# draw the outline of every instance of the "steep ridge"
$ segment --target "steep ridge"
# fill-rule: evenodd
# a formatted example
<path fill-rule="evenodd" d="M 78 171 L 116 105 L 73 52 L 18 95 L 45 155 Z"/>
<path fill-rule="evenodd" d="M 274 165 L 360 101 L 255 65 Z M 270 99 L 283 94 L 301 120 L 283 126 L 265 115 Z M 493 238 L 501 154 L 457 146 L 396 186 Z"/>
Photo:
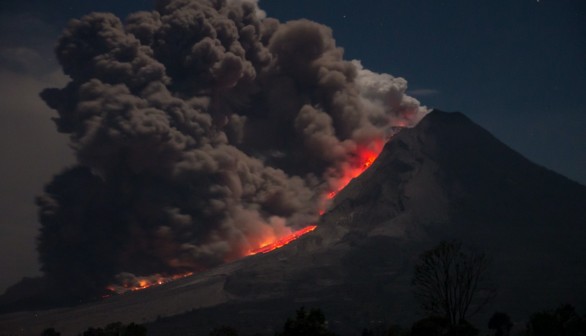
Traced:
<path fill-rule="evenodd" d="M 392 322 L 406 324 L 419 316 L 410 288 L 412 269 L 417 256 L 443 239 L 458 239 L 471 248 L 485 252 L 492 260 L 491 273 L 499 294 L 486 310 L 490 313 L 496 309 L 510 313 L 514 319 L 524 319 L 528 313 L 567 302 L 583 309 L 586 305 L 586 188 L 560 175 L 532 163 L 505 145 L 460 113 L 433 111 L 416 128 L 403 130 L 390 141 L 376 162 L 338 194 L 330 209 L 321 219 L 317 229 L 286 246 L 267 254 L 255 255 L 201 274 L 156 288 L 109 299 L 77 308 L 0 316 L 0 330 L 24 330 L 22 334 L 35 334 L 45 326 L 54 326 L 65 333 L 118 320 L 124 322 L 149 322 L 149 335 L 192 334 L 204 335 L 216 325 L 232 325 L 244 332 L 272 332 L 300 306 L 319 307 L 326 312 L 331 328 L 343 335 L 358 334 L 363 327 Z"/>

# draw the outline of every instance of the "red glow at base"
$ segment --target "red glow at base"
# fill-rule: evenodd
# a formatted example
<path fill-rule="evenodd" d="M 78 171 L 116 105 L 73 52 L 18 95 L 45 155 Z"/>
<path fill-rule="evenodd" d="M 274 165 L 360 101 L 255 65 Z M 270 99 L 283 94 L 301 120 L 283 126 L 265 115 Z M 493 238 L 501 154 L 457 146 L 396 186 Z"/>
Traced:
<path fill-rule="evenodd" d="M 284 246 L 304 235 L 316 229 L 318 226 L 312 225 L 299 230 L 292 233 L 282 238 L 275 241 L 263 244 L 260 248 L 250 251 L 249 255 L 252 255 L 262 253 L 266 253 L 274 250 Z"/>
<path fill-rule="evenodd" d="M 106 288 L 114 294 L 123 294 L 127 292 L 142 290 L 151 287 L 164 284 L 172 281 L 184 278 L 190 276 L 194 274 L 193 272 L 187 272 L 189 273 L 178 274 L 165 277 L 157 274 L 155 275 L 144 277 L 138 277 L 132 281 L 126 281 L 121 284 L 117 285 L 111 285 Z M 110 295 L 106 295 L 103 297 L 107 297 Z"/>

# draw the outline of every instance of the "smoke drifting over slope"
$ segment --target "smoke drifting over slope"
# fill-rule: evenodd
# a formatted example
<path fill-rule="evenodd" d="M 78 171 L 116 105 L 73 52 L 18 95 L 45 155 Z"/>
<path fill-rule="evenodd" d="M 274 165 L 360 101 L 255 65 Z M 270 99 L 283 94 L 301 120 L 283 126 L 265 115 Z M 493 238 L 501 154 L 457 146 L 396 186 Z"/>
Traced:
<path fill-rule="evenodd" d="M 38 199 L 42 227 L 38 245 L 43 271 L 54 283 L 64 282 L 74 294 L 103 289 L 118 273 L 129 272 L 141 275 L 198 271 L 245 255 L 268 238 L 276 238 L 316 221 L 328 192 L 338 190 L 348 171 L 353 169 L 361 150 L 380 150 L 394 127 L 414 126 L 427 111 L 414 99 L 405 95 L 406 80 L 365 70 L 357 61 L 345 61 L 328 27 L 305 20 L 282 23 L 266 17 L 254 1 L 196 0 L 157 0 L 154 11 L 133 13 L 124 22 L 109 13 L 94 13 L 70 22 L 56 46 L 57 58 L 71 81 L 64 89 L 47 89 L 40 95 L 59 115 L 55 119 L 59 132 L 68 133 L 79 164 L 57 176 Z"/>

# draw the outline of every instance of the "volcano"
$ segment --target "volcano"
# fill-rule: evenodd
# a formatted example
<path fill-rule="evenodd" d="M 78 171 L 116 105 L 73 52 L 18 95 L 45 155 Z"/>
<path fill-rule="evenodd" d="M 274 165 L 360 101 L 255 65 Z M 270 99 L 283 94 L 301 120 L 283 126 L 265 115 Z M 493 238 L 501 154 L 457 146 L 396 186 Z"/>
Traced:
<path fill-rule="evenodd" d="M 244 332 L 271 334 L 299 307 L 319 307 L 325 312 L 331 329 L 342 335 L 353 335 L 374 324 L 397 323 L 406 325 L 420 316 L 410 286 L 413 267 L 418 255 L 445 239 L 460 239 L 465 245 L 487 254 L 491 260 L 491 277 L 499 292 L 485 312 L 504 311 L 519 321 L 538 310 L 569 302 L 580 310 L 586 307 L 586 187 L 527 160 L 460 113 L 448 113 L 435 110 L 427 115 L 415 128 L 402 130 L 389 141 L 376 161 L 360 176 L 354 179 L 338 193 L 329 209 L 320 219 L 317 228 L 285 246 L 267 253 L 259 253 L 193 276 L 155 287 L 71 308 L 19 313 L 0 316 L 0 329 L 33 336 L 45 328 L 53 327 L 67 335 L 115 321 L 147 323 L 150 335 L 190 334 L 205 335 L 215 326 L 230 325 Z"/>

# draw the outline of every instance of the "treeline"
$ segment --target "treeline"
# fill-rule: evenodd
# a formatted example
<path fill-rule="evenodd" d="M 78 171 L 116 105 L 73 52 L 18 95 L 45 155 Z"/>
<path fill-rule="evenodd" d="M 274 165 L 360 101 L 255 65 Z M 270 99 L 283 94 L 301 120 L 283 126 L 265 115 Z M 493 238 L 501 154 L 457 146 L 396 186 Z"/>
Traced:
<path fill-rule="evenodd" d="M 499 336 L 586 336 L 586 315 L 580 316 L 572 305 L 562 305 L 558 309 L 534 313 L 526 325 L 513 332 L 513 324 L 509 316 L 505 313 L 498 312 L 494 313 L 485 326 L 491 331 L 487 334 L 481 334 L 478 328 L 465 320 L 460 321 L 457 325 L 451 325 L 448 317 L 434 316 L 426 317 L 416 322 L 410 327 L 405 328 L 399 325 L 393 325 L 375 330 L 364 329 L 361 335 L 366 336 L 478 336 L 482 335 Z M 282 331 L 275 333 L 275 336 L 337 336 L 334 332 L 330 331 L 324 314 L 318 309 L 307 311 L 303 309 L 298 310 L 295 317 L 288 319 L 285 323 Z M 208 336 L 242 336 L 236 329 L 229 327 L 222 327 L 212 331 Z"/>
<path fill-rule="evenodd" d="M 476 326 L 464 320 L 460 321 L 458 325 L 451 325 L 449 318 L 438 316 L 432 316 L 421 319 L 408 328 L 398 325 L 392 325 L 374 330 L 370 329 L 363 329 L 361 336 L 482 336 L 486 335 L 495 336 L 582 336 L 586 335 L 586 315 L 579 315 L 573 306 L 566 304 L 556 309 L 534 313 L 526 324 L 514 331 L 511 319 L 506 313 L 495 312 L 484 327 L 491 331 L 487 334 L 481 334 Z M 334 336 L 338 335 L 329 329 L 326 317 L 320 309 L 308 309 L 300 308 L 293 317 L 286 320 L 281 330 L 275 333 L 274 336 Z M 127 325 L 117 322 L 108 325 L 104 328 L 89 328 L 78 336 L 147 336 L 147 330 L 144 326 L 132 323 Z M 265 336 L 261 334 L 248 335 L 242 334 L 235 328 L 228 326 L 224 326 L 213 329 L 208 336 Z M 40 336 L 61 336 L 59 332 L 51 328 L 45 330 Z"/>
<path fill-rule="evenodd" d="M 495 296 L 496 286 L 490 282 L 487 275 L 489 268 L 489 259 L 483 254 L 464 248 L 460 241 L 442 241 L 439 245 L 421 254 L 415 266 L 412 282 L 413 292 L 420 306 L 427 316 L 406 328 L 396 325 L 380 330 L 364 330 L 361 336 L 475 336 L 480 335 L 479 329 L 469 322 L 472 316 L 479 311 Z M 586 317 L 578 314 L 572 305 L 564 305 L 554 310 L 533 313 L 525 326 L 518 327 L 513 335 L 513 323 L 506 313 L 496 312 L 483 328 L 487 327 L 493 336 L 586 336 Z M 329 330 L 326 319 L 322 311 L 318 309 L 307 310 L 300 308 L 294 317 L 287 319 L 282 328 L 275 336 L 331 336 L 336 335 Z M 79 336 L 143 336 L 147 334 L 145 327 L 136 324 L 124 325 L 120 323 L 114 323 L 103 329 L 89 329 Z M 239 331 L 231 327 L 225 326 L 211 331 L 210 336 L 239 336 Z M 58 332 L 52 329 L 47 329 L 42 336 L 60 336 Z"/>
<path fill-rule="evenodd" d="M 126 325 L 120 322 L 115 322 L 108 325 L 104 328 L 97 328 L 91 327 L 82 333 L 78 334 L 78 336 L 147 336 L 147 328 L 141 325 L 133 323 Z M 61 336 L 61 333 L 53 328 L 49 328 L 44 330 L 41 334 L 41 336 Z"/>
<path fill-rule="evenodd" d="M 566 304 L 554 310 L 544 311 L 532 314 L 529 320 L 525 325 L 515 327 L 508 314 L 500 312 L 495 312 L 484 327 L 491 331 L 490 332 L 481 334 L 478 328 L 472 324 L 464 320 L 457 325 L 451 325 L 448 318 L 443 317 L 428 317 L 416 322 L 409 328 L 403 328 L 397 325 L 391 326 L 385 330 L 381 331 L 364 330 L 361 336 L 478 336 L 482 335 L 499 336 L 586 336 L 586 315 L 580 316 L 572 305 Z"/>

